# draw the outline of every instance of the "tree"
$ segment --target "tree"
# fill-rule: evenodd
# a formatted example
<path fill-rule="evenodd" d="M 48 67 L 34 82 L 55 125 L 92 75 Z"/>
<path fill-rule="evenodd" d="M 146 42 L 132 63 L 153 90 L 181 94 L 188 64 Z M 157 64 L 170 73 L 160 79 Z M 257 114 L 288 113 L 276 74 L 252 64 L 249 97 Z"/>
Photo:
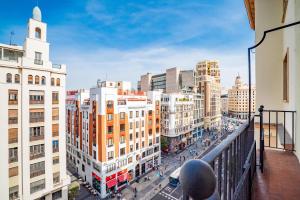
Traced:
<path fill-rule="evenodd" d="M 162 137 L 161 140 L 161 148 L 163 151 L 167 151 L 169 146 L 169 143 L 166 137 Z"/>
<path fill-rule="evenodd" d="M 77 195 L 78 195 L 79 189 L 79 183 L 75 181 L 73 182 L 72 182 L 69 188 L 68 197 L 69 200 L 74 200 Z"/>

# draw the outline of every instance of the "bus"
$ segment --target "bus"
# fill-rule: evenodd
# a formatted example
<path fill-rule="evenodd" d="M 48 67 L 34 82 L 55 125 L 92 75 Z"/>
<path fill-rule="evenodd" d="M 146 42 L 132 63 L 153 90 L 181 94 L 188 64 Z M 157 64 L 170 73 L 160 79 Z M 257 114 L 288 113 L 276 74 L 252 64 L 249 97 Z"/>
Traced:
<path fill-rule="evenodd" d="M 173 172 L 172 173 L 169 177 L 169 184 L 172 186 L 177 187 L 177 186 L 179 183 L 179 178 L 181 167 L 178 168 Z"/>

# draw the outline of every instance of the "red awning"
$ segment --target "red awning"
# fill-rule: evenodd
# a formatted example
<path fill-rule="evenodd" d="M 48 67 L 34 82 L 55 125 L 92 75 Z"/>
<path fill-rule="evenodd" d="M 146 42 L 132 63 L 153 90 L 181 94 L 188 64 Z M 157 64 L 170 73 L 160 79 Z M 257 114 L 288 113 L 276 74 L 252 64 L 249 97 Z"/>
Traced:
<path fill-rule="evenodd" d="M 121 182 L 123 182 L 127 180 L 127 177 L 128 173 L 124 174 L 123 174 L 118 177 L 118 181 Z"/>
<path fill-rule="evenodd" d="M 115 179 L 111 179 L 113 180 L 108 181 L 106 184 L 108 188 L 110 188 L 116 185 L 117 184 L 117 180 Z"/>

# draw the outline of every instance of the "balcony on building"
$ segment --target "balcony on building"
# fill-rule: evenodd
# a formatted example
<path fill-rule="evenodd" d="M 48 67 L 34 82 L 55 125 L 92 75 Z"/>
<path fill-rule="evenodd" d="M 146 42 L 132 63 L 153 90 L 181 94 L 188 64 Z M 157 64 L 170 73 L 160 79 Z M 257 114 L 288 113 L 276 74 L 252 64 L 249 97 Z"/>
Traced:
<path fill-rule="evenodd" d="M 20 65 L 22 60 L 23 52 L 23 48 L 20 46 L 13 45 L 1 44 L 0 42 L 0 64 L 11 65 Z"/>
<path fill-rule="evenodd" d="M 267 1 L 244 0 L 251 28 L 256 30 L 257 45 L 253 46 L 254 51 L 248 50 L 250 55 L 256 53 L 254 58 L 249 56 L 251 63 L 255 59 L 256 100 L 256 113 L 245 123 L 204 156 L 197 160 L 192 160 L 183 165 L 181 169 L 180 179 L 183 190 L 183 199 L 222 199 L 250 200 L 281 199 L 296 200 L 300 199 L 300 166 L 299 161 L 300 141 L 299 116 L 300 106 L 298 98 L 300 94 L 298 72 L 300 68 L 299 59 L 299 42 L 300 18 L 299 12 L 300 6 L 298 0 L 277 0 Z"/>

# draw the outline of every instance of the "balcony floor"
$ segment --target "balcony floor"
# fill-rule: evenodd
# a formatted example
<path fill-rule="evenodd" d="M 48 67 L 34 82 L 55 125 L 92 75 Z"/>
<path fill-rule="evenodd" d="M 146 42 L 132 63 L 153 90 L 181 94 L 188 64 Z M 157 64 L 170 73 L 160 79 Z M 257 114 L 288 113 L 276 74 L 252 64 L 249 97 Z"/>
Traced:
<path fill-rule="evenodd" d="M 264 171 L 263 175 L 257 167 L 257 172 L 255 175 L 253 189 L 254 191 L 252 199 L 257 200 L 300 200 L 300 166 L 299 162 L 297 158 L 293 153 L 285 151 L 279 150 L 272 150 L 265 147 L 265 161 Z"/>

